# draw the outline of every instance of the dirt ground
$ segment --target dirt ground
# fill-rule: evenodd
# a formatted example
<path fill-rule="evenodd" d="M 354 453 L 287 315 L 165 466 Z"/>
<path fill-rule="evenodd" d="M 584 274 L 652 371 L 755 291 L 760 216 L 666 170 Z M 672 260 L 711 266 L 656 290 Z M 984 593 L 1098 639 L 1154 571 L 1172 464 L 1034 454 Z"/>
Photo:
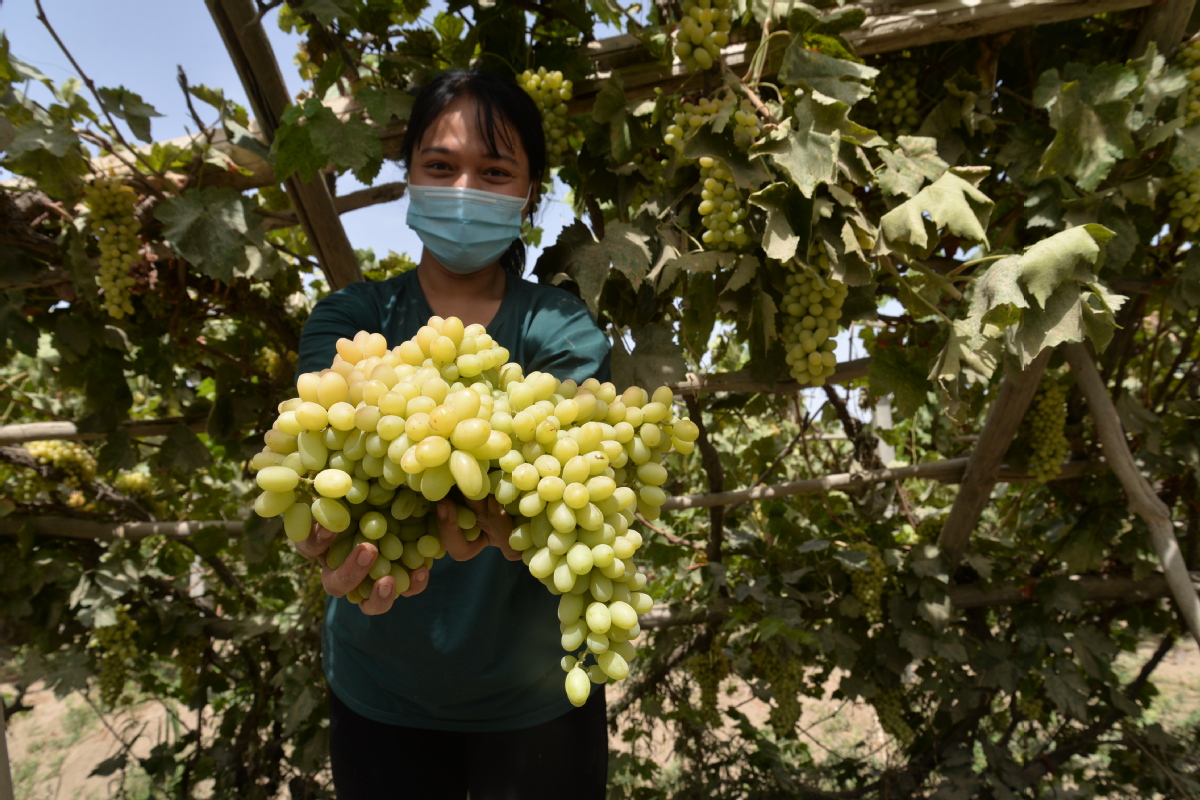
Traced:
<path fill-rule="evenodd" d="M 37 686 L 23 699 L 33 710 L 15 715 L 8 723 L 8 746 L 16 800 L 107 800 L 124 788 L 131 798 L 148 797 L 149 780 L 135 769 L 123 777 L 88 777 L 96 765 L 120 751 L 119 739 L 136 739 L 133 752 L 144 757 L 157 742 L 170 740 L 176 733 L 171 711 L 159 703 L 149 703 L 115 716 L 97 714 L 82 696 L 75 694 L 60 699 Z M 866 743 L 882 748 L 887 744 L 871 706 L 836 703 L 827 697 L 823 702 L 808 702 L 799 726 L 816 757 Z M 1181 640 L 1155 672 L 1154 680 L 1161 694 L 1146 716 L 1168 727 L 1194 722 L 1200 715 L 1200 651 L 1192 640 Z M 768 708 L 744 690 L 723 698 L 723 704 L 735 704 L 757 724 L 765 724 Z M 1154 648 L 1149 644 L 1135 657 L 1124 657 L 1120 666 L 1130 680 Z M 667 761 L 672 757 L 664 730 L 655 740 L 652 751 L 656 760 Z M 0 684 L 0 692 L 11 701 L 13 687 Z"/>

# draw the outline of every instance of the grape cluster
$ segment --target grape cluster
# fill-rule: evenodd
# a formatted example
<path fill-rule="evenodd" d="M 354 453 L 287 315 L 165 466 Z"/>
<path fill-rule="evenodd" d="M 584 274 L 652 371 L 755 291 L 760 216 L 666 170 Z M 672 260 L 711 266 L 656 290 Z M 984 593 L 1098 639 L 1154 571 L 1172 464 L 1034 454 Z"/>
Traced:
<path fill-rule="evenodd" d="M 888 735 L 905 745 L 910 744 L 915 736 L 914 731 L 905 718 L 904 707 L 905 694 L 902 688 L 896 688 L 880 689 L 873 701 L 882 729 Z"/>
<path fill-rule="evenodd" d="M 882 622 L 882 602 L 883 590 L 886 577 L 886 566 L 877 548 L 870 544 L 858 543 L 849 548 L 867 555 L 866 569 L 853 569 L 850 574 L 853 592 L 862 605 L 864 617 L 870 624 Z"/>
<path fill-rule="evenodd" d="M 1178 174 L 1168 187 L 1172 216 L 1179 219 L 1184 230 L 1193 234 L 1200 232 L 1200 168 L 1190 172 Z M 1186 125 L 1200 119 L 1200 40 L 1192 40 L 1181 46 L 1178 56 L 1180 64 L 1186 73 L 1187 87 L 1180 100 L 1179 113 L 1185 120 Z"/>
<path fill-rule="evenodd" d="M 1017 692 L 1017 709 L 1024 718 L 1030 721 L 1041 721 L 1044 711 L 1044 704 L 1036 688 L 1023 686 Z"/>
<path fill-rule="evenodd" d="M 762 131 L 762 124 L 750 99 L 744 98 L 738 103 L 737 97 L 731 90 L 726 89 L 718 98 L 701 97 L 694 102 L 688 101 L 680 102 L 664 135 L 664 142 L 682 153 L 687 139 L 696 130 L 728 110 L 731 105 L 737 103 L 738 107 L 730 111 L 735 145 L 747 150 L 758 138 Z"/>
<path fill-rule="evenodd" d="M 307 537 L 313 519 L 339 535 L 329 550 L 326 563 L 336 569 L 360 541 L 374 541 L 380 551 L 368 578 L 346 597 L 360 603 L 385 574 L 395 577 L 397 594 L 409 588 L 409 572 L 444 555 L 431 505 L 455 489 L 470 501 L 494 496 L 515 520 L 509 546 L 520 552 L 530 572 L 561 598 L 559 610 L 568 695 L 577 705 L 586 701 L 591 683 L 624 678 L 640 631 L 636 618 L 652 608 L 645 577 L 632 559 L 643 538 L 630 526 L 638 513 L 655 520 L 665 499 L 663 456 L 672 450 L 691 452 L 699 432 L 695 424 L 672 414 L 672 390 L 663 386 L 651 396 L 636 386 L 619 395 L 611 383 L 559 381 L 547 373 L 524 373 L 480 325 L 464 326 L 459 319 L 434 317 L 410 340 L 390 350 L 383 336 L 364 332 L 337 342 L 338 354 L 330 369 L 299 376 L 298 397 L 284 402 L 262 450 L 250 462 L 262 490 L 253 505 L 260 517 L 283 515 L 286 534 L 295 542 Z M 458 508 L 458 523 L 469 541 L 481 534 L 473 511 Z"/>
<path fill-rule="evenodd" d="M 667 161 L 658 157 L 653 151 L 642 150 L 634 154 L 633 161 L 641 177 L 635 185 L 631 203 L 635 212 L 650 199 L 661 192 L 664 174 Z"/>
<path fill-rule="evenodd" d="M 89 209 L 88 224 L 94 234 L 98 236 L 100 254 L 99 269 L 96 279 L 102 293 L 103 306 L 109 315 L 117 320 L 134 313 L 129 288 L 136 283 L 136 278 L 129 274 L 131 267 L 142 259 L 140 255 L 141 244 L 138 234 L 140 227 L 134 215 L 137 197 L 133 189 L 115 180 L 97 180 L 85 189 L 84 202 Z"/>
<path fill-rule="evenodd" d="M 537 105 L 542 116 L 547 148 L 547 163 L 551 168 L 561 166 L 566 154 L 570 152 L 567 102 L 573 98 L 573 82 L 563 77 L 562 71 L 548 71 L 542 66 L 535 72 L 526 69 L 518 78 L 518 82 L 533 99 Z"/>
<path fill-rule="evenodd" d="M 751 241 L 744 224 L 748 214 L 740 193 L 733 183 L 732 174 L 724 164 L 706 155 L 700 159 L 702 188 L 698 212 L 702 217 L 705 230 L 701 238 L 707 249 L 724 250 L 746 247 Z"/>
<path fill-rule="evenodd" d="M 917 129 L 921 121 L 918 109 L 918 82 L 920 67 L 912 60 L 906 58 L 891 62 L 884 66 L 876 80 L 874 100 L 877 114 L 877 126 L 879 134 L 890 141 L 895 141 L 897 136 L 910 134 Z"/>
<path fill-rule="evenodd" d="M 113 488 L 125 495 L 140 500 L 148 500 L 152 498 L 155 490 L 153 478 L 144 472 L 135 470 L 119 472 L 113 481 Z"/>
<path fill-rule="evenodd" d="M 834 373 L 836 366 L 836 337 L 844 303 L 848 294 L 848 286 L 830 277 L 828 257 L 822 253 L 816 258 L 816 268 L 810 267 L 788 273 L 785 278 L 786 290 L 780 309 L 783 315 L 780 325 L 781 336 L 786 352 L 785 360 L 791 370 L 792 377 L 800 383 L 821 386 Z"/>
<path fill-rule="evenodd" d="M 53 466 L 65 473 L 64 484 L 76 489 L 83 483 L 91 482 L 95 477 L 97 463 L 95 458 L 85 446 L 76 442 L 51 440 L 27 442 L 25 448 L 40 464 Z"/>
<path fill-rule="evenodd" d="M 276 375 L 280 366 L 280 359 L 278 353 L 274 350 L 268 347 L 262 347 L 256 352 L 254 360 L 254 367 L 256 371 L 269 377 Z"/>
<path fill-rule="evenodd" d="M 802 712 L 799 694 L 804 682 L 804 668 L 802 663 L 784 648 L 775 646 L 773 642 L 768 642 L 752 654 L 751 661 L 762 673 L 771 690 L 775 703 L 768 714 L 768 721 L 776 735 L 781 737 L 793 735 Z"/>
<path fill-rule="evenodd" d="M 1029 471 L 1037 481 L 1046 482 L 1056 477 L 1061 471 L 1063 461 L 1070 455 L 1070 444 L 1065 434 L 1067 391 L 1057 382 L 1047 381 L 1040 386 L 1021 424 L 1019 435 L 1029 444 L 1031 451 L 1028 461 Z"/>
<path fill-rule="evenodd" d="M 685 667 L 695 681 L 700 690 L 700 711 L 710 724 L 715 725 L 720 724 L 718 697 L 720 685 L 731 673 L 731 663 L 719 642 L 714 641 L 707 650 L 695 653 L 687 660 Z"/>
<path fill-rule="evenodd" d="M 118 605 L 116 609 L 116 622 L 111 625 L 95 628 L 88 646 L 97 650 L 100 663 L 98 680 L 101 703 L 110 706 L 117 705 L 125 700 L 125 689 L 131 664 L 138 654 L 134 641 L 136 625 L 128 613 L 129 605 Z"/>
<path fill-rule="evenodd" d="M 178 649 L 176 660 L 179 672 L 180 690 L 184 698 L 189 701 L 193 698 L 200 687 L 200 679 L 204 663 L 204 655 L 209 645 L 208 637 L 190 637 Z"/>
<path fill-rule="evenodd" d="M 49 488 L 44 480 L 37 473 L 24 469 L 18 468 L 9 473 L 3 484 L 3 492 L 2 496 L 7 497 L 20 504 L 27 504 L 37 502 Z"/>
<path fill-rule="evenodd" d="M 676 33 L 674 52 L 684 63 L 689 72 L 696 72 L 710 69 L 719 58 L 721 50 L 728 43 L 733 14 L 730 0 L 684 0 L 682 4 L 682 17 Z"/>

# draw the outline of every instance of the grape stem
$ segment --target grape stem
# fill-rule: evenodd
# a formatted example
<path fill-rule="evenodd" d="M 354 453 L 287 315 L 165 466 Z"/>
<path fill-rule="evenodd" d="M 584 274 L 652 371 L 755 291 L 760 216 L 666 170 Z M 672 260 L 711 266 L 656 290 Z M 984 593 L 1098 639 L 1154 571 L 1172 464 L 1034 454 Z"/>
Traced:
<path fill-rule="evenodd" d="M 918 299 L 928 308 L 948 325 L 952 325 L 953 321 L 948 317 L 939 309 L 918 292 L 910 290 L 911 295 Z M 879 256 L 879 263 L 889 272 L 901 282 L 906 282 L 888 256 Z"/>
<path fill-rule="evenodd" d="M 756 108 L 761 116 L 768 120 L 768 126 L 764 124 L 763 133 L 778 126 L 778 122 L 770 110 L 765 105 L 754 90 L 749 87 L 727 64 L 722 54 L 719 58 L 722 70 L 727 77 L 732 80 L 736 87 L 745 94 Z"/>

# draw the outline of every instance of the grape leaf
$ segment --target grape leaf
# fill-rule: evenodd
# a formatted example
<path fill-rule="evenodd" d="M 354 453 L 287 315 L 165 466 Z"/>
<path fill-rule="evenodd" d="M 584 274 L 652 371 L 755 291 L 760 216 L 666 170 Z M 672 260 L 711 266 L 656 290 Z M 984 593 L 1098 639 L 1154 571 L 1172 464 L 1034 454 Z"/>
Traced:
<path fill-rule="evenodd" d="M 751 148 L 751 155 L 767 155 L 776 165 L 784 170 L 805 196 L 811 198 L 819 185 L 836 181 L 839 151 L 843 138 L 862 145 L 872 138 L 872 132 L 860 126 L 848 118 L 849 105 L 820 94 L 804 93 L 796 105 L 795 115 L 785 120 L 769 134 L 767 140 Z"/>
<path fill-rule="evenodd" d="M 408 120 L 413 106 L 414 96 L 394 88 L 372 86 L 365 87 L 357 92 L 355 97 L 363 106 L 372 120 L 378 125 L 384 126 L 390 123 L 393 117 L 402 122 Z"/>
<path fill-rule="evenodd" d="M 582 221 L 577 220 L 561 232 L 554 245 L 544 250 L 537 263 L 535 271 L 541 281 L 556 284 L 569 280 L 576 284 L 580 296 L 594 316 L 598 315 L 600 294 L 611 270 L 610 262 L 601 245 L 595 241 L 590 230 Z"/>
<path fill-rule="evenodd" d="M 1177 172 L 1183 175 L 1190 173 L 1200 168 L 1200 122 L 1196 122 L 1177 131 L 1175 135 L 1175 145 L 1171 152 L 1170 162 Z"/>
<path fill-rule="evenodd" d="M 156 462 L 161 468 L 177 470 L 183 473 L 189 473 L 209 466 L 212 462 L 212 456 L 208 449 L 192 431 L 185 424 L 181 423 L 172 427 L 163 442 L 156 458 Z"/>
<path fill-rule="evenodd" d="M 100 88 L 98 92 L 102 108 L 114 116 L 125 120 L 136 137 L 141 140 L 148 143 L 152 142 L 150 118 L 163 116 L 150 105 L 144 102 L 141 96 L 122 87 L 116 89 Z"/>
<path fill-rule="evenodd" d="M 158 206 L 154 216 L 164 224 L 163 237 L 179 255 L 205 274 L 227 283 L 231 281 L 236 271 L 243 272 L 251 265 L 247 255 L 247 246 L 256 247 L 262 244 L 261 218 L 253 218 L 249 199 L 231 188 L 207 187 L 199 189 L 188 189 L 179 197 L 169 199 Z"/>
<path fill-rule="evenodd" d="M 613 266 L 628 279 L 635 290 L 639 288 L 649 269 L 651 256 L 649 246 L 650 236 L 628 223 L 616 222 L 606 226 L 604 238 L 600 244 L 605 255 Z"/>
<path fill-rule="evenodd" d="M 382 144 L 376 130 L 355 115 L 343 120 L 313 96 L 301 106 L 292 106 L 284 111 L 272 147 L 277 178 L 283 180 L 297 173 L 303 182 L 311 182 L 329 163 L 339 169 L 350 169 L 362 183 L 370 183 L 382 165 Z"/>
<path fill-rule="evenodd" d="M 660 323 L 643 326 L 634 326 L 631 330 L 634 346 L 632 353 L 627 349 L 624 337 L 615 335 L 611 366 L 614 383 L 621 389 L 631 386 L 653 387 L 684 380 L 686 376 L 686 366 L 680 347 L 675 341 L 675 332 L 669 327 Z"/>
<path fill-rule="evenodd" d="M 767 220 L 762 245 L 768 257 L 782 262 L 792 259 L 798 252 L 807 254 L 812 225 L 813 203 L 799 193 L 791 191 L 791 185 L 785 182 L 776 182 L 750 195 L 749 202 L 767 211 Z"/>
<path fill-rule="evenodd" d="M 911 257 L 927 258 L 940 243 L 942 229 L 962 239 L 987 246 L 986 228 L 995 203 L 975 187 L 979 177 L 956 168 L 949 171 L 932 184 L 882 217 L 879 228 L 883 235 L 876 245 L 875 254 L 885 254 L 894 250 Z"/>
<path fill-rule="evenodd" d="M 1133 71 L 1119 65 L 1103 65 L 1089 72 L 1071 63 L 1066 70 L 1071 80 L 1063 81 L 1056 69 L 1049 70 L 1041 75 L 1034 96 L 1035 105 L 1048 110 L 1050 124 L 1057 134 L 1042 156 L 1038 177 L 1043 178 L 1056 175 L 1072 177 L 1082 190 L 1090 191 L 1096 188 L 1120 158 L 1135 155 L 1136 149 L 1130 130 L 1132 105 L 1129 95 L 1138 88 L 1138 77 Z"/>
<path fill-rule="evenodd" d="M 925 181 L 936 182 L 950 166 L 937 155 L 937 139 L 925 137 L 898 136 L 898 148 L 891 150 L 880 148 L 875 152 L 885 164 L 878 176 L 879 185 L 887 194 L 914 196 Z"/>
<path fill-rule="evenodd" d="M 801 85 L 846 104 L 851 105 L 871 95 L 873 90 L 869 84 L 880 72 L 876 69 L 848 60 L 832 57 L 809 49 L 803 37 L 795 37 L 785 52 L 779 71 L 779 81 L 789 85 Z"/>
<path fill-rule="evenodd" d="M 928 392 L 933 388 L 928 377 L 930 357 L 928 352 L 919 348 L 894 347 L 878 348 L 870 360 L 869 386 L 872 397 L 892 395 L 897 413 L 904 418 L 912 417 L 926 401 Z"/>
<path fill-rule="evenodd" d="M 1112 231 L 1099 225 L 1085 225 L 1060 232 L 1029 247 L 1021 258 L 1021 279 L 1038 304 L 1044 307 L 1050 294 L 1073 275 L 1081 261 L 1096 266 L 1100 258 L 1102 245 L 1109 241 L 1114 235 Z"/>

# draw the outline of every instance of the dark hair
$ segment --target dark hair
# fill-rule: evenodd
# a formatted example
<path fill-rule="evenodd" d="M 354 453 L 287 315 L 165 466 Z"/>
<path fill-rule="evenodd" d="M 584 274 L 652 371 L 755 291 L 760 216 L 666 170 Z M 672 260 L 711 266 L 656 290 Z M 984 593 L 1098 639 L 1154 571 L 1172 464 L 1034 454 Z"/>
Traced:
<path fill-rule="evenodd" d="M 498 155 L 497 139 L 512 147 L 512 143 L 505 140 L 505 127 L 515 132 L 528 158 L 532 191 L 536 194 L 545 172 L 546 164 L 546 147 L 540 111 L 532 98 L 511 79 L 476 70 L 452 69 L 440 74 L 421 89 L 414 102 L 402 143 L 400 160 L 408 171 L 414 151 L 430 126 L 450 104 L 461 97 L 469 97 L 476 102 L 478 110 L 478 126 L 491 155 Z M 524 243 L 518 238 L 501 257 L 500 263 L 505 270 L 518 276 L 524 273 L 526 255 Z"/>

